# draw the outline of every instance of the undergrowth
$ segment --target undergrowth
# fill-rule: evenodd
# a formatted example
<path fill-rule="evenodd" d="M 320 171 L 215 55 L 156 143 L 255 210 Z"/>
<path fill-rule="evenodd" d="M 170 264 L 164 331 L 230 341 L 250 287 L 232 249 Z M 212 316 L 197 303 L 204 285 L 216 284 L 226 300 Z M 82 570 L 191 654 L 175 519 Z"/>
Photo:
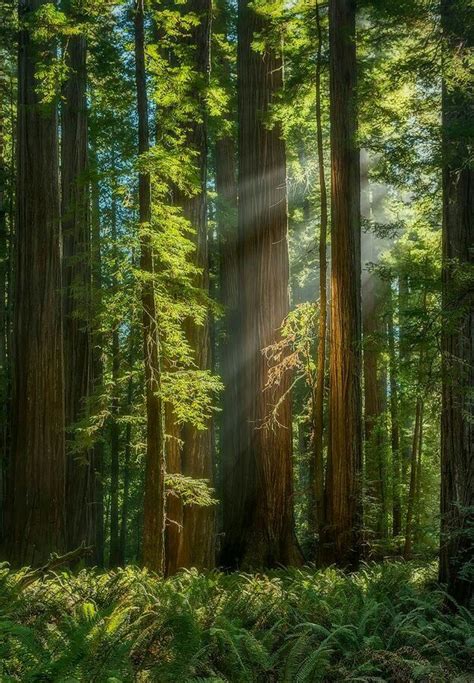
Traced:
<path fill-rule="evenodd" d="M 421 567 L 408 563 L 389 563 L 367 567 L 351 577 L 333 569 L 319 571 L 289 569 L 259 575 L 185 572 L 163 581 L 144 571 L 131 567 L 107 573 L 84 570 L 76 574 L 65 572 L 52 574 L 28 584 L 25 572 L 11 572 L 6 565 L 0 566 L 0 680 L 29 682 L 94 681 L 101 683 L 124 681 L 219 683 L 350 681 L 459 681 L 473 681 L 474 642 L 473 615 L 463 608 L 452 614 L 440 610 L 446 597 L 434 581 L 434 566 Z"/>

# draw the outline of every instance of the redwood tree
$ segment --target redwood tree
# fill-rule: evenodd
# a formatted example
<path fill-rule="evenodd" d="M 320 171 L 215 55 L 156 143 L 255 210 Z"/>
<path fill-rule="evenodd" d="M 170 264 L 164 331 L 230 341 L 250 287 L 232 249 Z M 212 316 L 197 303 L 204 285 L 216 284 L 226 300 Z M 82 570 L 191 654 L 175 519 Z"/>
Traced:
<path fill-rule="evenodd" d="M 194 230 L 195 253 L 194 260 L 200 271 L 195 280 L 195 285 L 208 292 L 209 288 L 208 255 L 207 186 L 207 133 L 205 103 L 205 90 L 208 84 L 210 65 L 210 42 L 211 0 L 189 0 L 185 7 L 186 11 L 195 13 L 199 20 L 183 42 L 194 74 L 190 99 L 193 115 L 186 123 L 187 132 L 186 143 L 195 154 L 194 164 L 197 170 L 197 192 L 190 197 L 176 191 L 176 199 L 183 209 L 183 214 L 189 221 Z M 215 533 L 215 508 L 188 505 L 176 510 L 181 516 L 182 530 L 171 530 L 175 543 L 169 546 L 169 569 L 185 567 L 211 568 L 214 563 Z M 181 431 L 182 447 L 180 454 L 173 444 L 173 467 L 184 476 L 206 480 L 213 485 L 213 466 L 211 424 L 207 430 L 201 430 L 186 422 Z M 186 324 L 186 337 L 193 352 L 196 368 L 203 370 L 209 369 L 211 365 L 210 351 L 209 320 L 200 325 L 189 319 Z M 176 430 L 171 425 L 173 437 Z"/>
<path fill-rule="evenodd" d="M 442 339 L 443 382 L 442 387 L 441 494 L 442 535 L 441 544 L 440 580 L 447 584 L 449 593 L 460 603 L 467 606 L 473 593 L 472 578 L 462 572 L 463 566 L 472 560 L 474 550 L 472 536 L 474 501 L 474 422 L 472 392 L 474 384 L 474 298 L 472 283 L 466 275 L 473 266 L 474 227 L 473 222 L 474 172 L 468 158 L 469 144 L 472 140 L 472 113 L 473 101 L 472 88 L 461 80 L 449 79 L 453 67 L 468 59 L 467 51 L 472 50 L 473 36 L 470 24 L 469 4 L 463 0 L 443 0 L 441 4 L 445 47 L 445 77 L 442 102 L 443 154 L 443 303 L 444 321 Z"/>
<path fill-rule="evenodd" d="M 227 517 L 222 562 L 229 566 L 255 567 L 299 563 L 300 557 L 293 530 L 293 507 L 290 378 L 286 372 L 277 386 L 267 387 L 269 369 L 263 350 L 280 339 L 279 329 L 288 312 L 288 281 L 287 204 L 285 147 L 279 123 L 269 126 L 264 119 L 275 96 L 282 88 L 283 68 L 281 57 L 268 47 L 263 54 L 253 50 L 252 42 L 266 26 L 266 20 L 253 9 L 247 0 L 239 0 L 238 23 L 239 209 L 238 223 L 240 295 L 241 300 L 239 390 L 240 400 L 234 414 L 240 426 L 240 451 L 232 475 L 232 515 Z"/>
<path fill-rule="evenodd" d="M 86 401 L 91 389 L 91 353 L 90 320 L 91 269 L 89 188 L 88 169 L 88 125 L 86 91 L 86 72 L 87 44 L 84 35 L 73 35 L 68 38 L 66 52 L 68 75 L 64 86 L 61 113 L 62 138 L 61 144 L 62 217 L 63 255 L 63 312 L 65 404 L 67 457 L 66 466 L 67 545 L 71 549 L 78 547 L 82 542 L 91 540 L 93 535 L 93 512 L 92 507 L 94 476 L 90 452 L 78 452 L 74 445 L 73 426 L 83 415 L 87 406 Z M 76 20 L 81 19 L 74 11 L 70 16 Z"/>
<path fill-rule="evenodd" d="M 146 461 L 142 559 L 145 566 L 152 570 L 162 572 L 164 568 L 164 443 L 163 419 L 160 392 L 160 349 L 154 281 L 155 266 L 153 249 L 149 233 L 152 215 L 150 174 L 142 170 L 139 175 L 140 266 L 144 276 L 141 293 L 142 307 L 143 350 L 145 377 L 146 423 Z M 135 0 L 134 28 L 135 40 L 135 66 L 138 118 L 138 154 L 146 154 L 149 150 L 149 130 L 145 56 L 144 0 Z"/>
<path fill-rule="evenodd" d="M 360 275 L 361 267 L 360 244 L 360 188 L 359 155 L 357 147 L 356 64 L 355 25 L 356 9 L 355 0 L 330 0 L 330 107 L 331 129 L 332 205 L 331 327 L 330 344 L 330 396 L 329 400 L 330 430 L 327 481 L 327 532 L 325 553 L 328 559 L 342 565 L 356 566 L 359 558 L 361 517 L 360 484 L 362 455 L 361 434 L 361 332 Z"/>
<path fill-rule="evenodd" d="M 10 474 L 10 560 L 16 564 L 39 564 L 47 560 L 51 552 L 63 550 L 65 545 L 65 430 L 61 309 L 60 224 L 60 203 L 56 101 L 41 102 L 39 64 L 50 66 L 57 50 L 54 37 L 43 38 L 43 43 L 34 42 L 26 21 L 44 4 L 46 0 L 21 0 L 19 4 L 21 27 L 19 34 L 18 79 L 17 171 L 17 202 L 14 324 L 13 343 L 12 458 Z"/>

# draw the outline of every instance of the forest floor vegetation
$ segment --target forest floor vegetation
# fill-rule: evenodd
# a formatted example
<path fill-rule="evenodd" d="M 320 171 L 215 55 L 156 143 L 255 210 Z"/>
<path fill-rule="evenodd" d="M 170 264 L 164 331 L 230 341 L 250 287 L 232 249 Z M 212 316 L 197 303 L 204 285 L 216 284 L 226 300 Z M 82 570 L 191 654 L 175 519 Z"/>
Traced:
<path fill-rule="evenodd" d="M 27 570 L 11 572 L 6 564 L 0 568 L 0 681 L 95 681 L 99 683 L 125 681 L 217 683 L 348 681 L 415 681 L 466 682 L 474 680 L 474 617 L 464 607 L 452 613 L 441 608 L 447 596 L 436 583 L 436 564 L 389 562 L 365 567 L 351 576 L 336 570 L 289 569 L 257 574 L 183 572 L 165 581 L 146 571 L 131 567 L 107 572 L 85 569 L 75 573 L 61 570 L 30 582 Z"/>

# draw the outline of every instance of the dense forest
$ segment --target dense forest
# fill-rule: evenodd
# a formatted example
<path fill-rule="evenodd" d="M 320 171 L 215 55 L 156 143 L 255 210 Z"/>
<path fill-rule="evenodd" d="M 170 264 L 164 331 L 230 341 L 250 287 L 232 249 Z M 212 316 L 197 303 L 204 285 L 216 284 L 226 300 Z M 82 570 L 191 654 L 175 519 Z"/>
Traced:
<path fill-rule="evenodd" d="M 472 50 L 474 42 L 474 10 L 468 0 L 0 0 L 0 649 L 0 681 L 236 681 L 472 681 L 474 676 L 474 208 Z"/>

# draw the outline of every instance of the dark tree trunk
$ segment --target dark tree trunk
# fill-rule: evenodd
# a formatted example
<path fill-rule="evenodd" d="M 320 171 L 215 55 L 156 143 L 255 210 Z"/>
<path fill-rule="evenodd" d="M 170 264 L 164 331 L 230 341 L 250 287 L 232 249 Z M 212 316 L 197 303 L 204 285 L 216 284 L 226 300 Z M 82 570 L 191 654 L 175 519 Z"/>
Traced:
<path fill-rule="evenodd" d="M 324 163 L 323 134 L 321 106 L 322 95 L 321 90 L 322 47 L 323 41 L 320 16 L 319 2 L 316 8 L 316 20 L 318 40 L 317 47 L 316 76 L 316 111 L 317 143 L 320 201 L 319 262 L 320 271 L 319 276 L 319 309 L 317 367 L 316 385 L 313 401 L 313 450 L 312 465 L 310 471 L 311 498 L 310 503 L 310 530 L 314 533 L 319 532 L 319 540 L 321 544 L 325 522 L 324 493 L 324 466 L 323 451 L 324 407 L 326 356 L 327 314 L 327 243 L 328 209 L 327 192 Z"/>
<path fill-rule="evenodd" d="M 84 415 L 91 386 L 91 353 L 90 320 L 91 272 L 89 187 L 88 176 L 88 133 L 86 87 L 86 66 L 87 48 L 85 36 L 69 36 L 66 54 L 66 63 L 69 68 L 68 77 L 63 90 L 62 115 L 62 140 L 61 151 L 63 264 L 64 362 L 66 434 L 66 494 L 67 546 L 69 550 L 75 549 L 83 542 L 89 543 L 93 537 L 92 511 L 93 485 L 92 452 L 78 452 L 74 445 L 73 426 Z"/>
<path fill-rule="evenodd" d="M 265 567 L 300 563 L 301 559 L 293 528 L 293 498 L 290 378 L 287 372 L 277 387 L 266 388 L 268 380 L 268 364 L 262 350 L 280 340 L 280 328 L 288 312 L 288 278 L 287 207 L 285 146 L 278 123 L 269 129 L 263 120 L 276 93 L 281 90 L 283 82 L 282 61 L 273 51 L 266 50 L 264 54 L 257 53 L 251 45 L 256 35 L 266 27 L 265 20 L 254 11 L 246 0 L 240 0 L 238 24 L 239 200 L 239 273 L 241 303 L 239 386 L 240 402 L 234 413 L 240 427 L 240 451 L 232 482 L 234 508 L 232 518 L 227 521 L 222 560 L 226 566 Z M 267 424 L 275 408 L 277 420 Z"/>
<path fill-rule="evenodd" d="M 331 287 L 330 382 L 330 438 L 327 480 L 327 539 L 326 558 L 343 566 L 357 567 L 360 554 L 362 442 L 361 435 L 361 329 L 360 278 L 361 266 L 360 243 L 360 199 L 359 156 L 356 139 L 357 125 L 356 86 L 355 0 L 330 0 L 330 74 L 332 177 L 332 252 Z"/>
<path fill-rule="evenodd" d="M 146 278 L 143 282 L 141 295 L 142 305 L 143 352 L 146 388 L 145 393 L 147 419 L 146 458 L 142 559 L 145 567 L 160 573 L 164 571 L 164 535 L 165 513 L 164 474 L 164 429 L 160 390 L 161 375 L 160 360 L 160 347 L 154 284 L 153 280 L 155 269 L 153 249 L 148 232 L 152 218 L 151 207 L 151 183 L 149 174 L 142 172 L 139 176 L 139 216 L 141 232 L 140 237 L 140 266 Z M 138 150 L 140 155 L 145 154 L 149 151 L 149 136 L 148 103 L 146 83 L 144 12 L 144 0 L 135 0 L 135 67 L 138 119 Z"/>
<path fill-rule="evenodd" d="M 10 560 L 15 564 L 30 565 L 43 564 L 52 552 L 63 552 L 65 547 L 65 431 L 61 310 L 60 205 L 56 105 L 39 105 L 37 91 L 37 67 L 39 59 L 48 64 L 55 56 L 55 45 L 52 39 L 42 45 L 34 44 L 28 28 L 23 27 L 19 34 L 18 87 L 16 266 L 14 324 L 14 378 L 12 408 L 12 466 L 10 474 L 11 521 L 9 539 Z M 21 0 L 19 7 L 22 22 L 46 2 L 42 0 Z"/>
<path fill-rule="evenodd" d="M 5 508 L 6 502 L 5 491 L 9 445 L 9 418 L 8 414 L 9 392 L 9 378 L 10 370 L 8 341 L 9 337 L 8 294 L 9 286 L 9 239 L 7 223 L 7 184 L 8 171 L 7 167 L 4 123 L 0 115 L 0 547 L 3 547 L 5 539 Z"/>
<path fill-rule="evenodd" d="M 472 559 L 474 553 L 472 535 L 474 500 L 474 421 L 472 391 L 474 384 L 474 293 L 468 277 L 462 277 L 462 273 L 473 267 L 474 253 L 473 203 L 474 195 L 474 172 L 468 158 L 471 140 L 473 96 L 469 84 L 445 83 L 443 89 L 443 296 L 442 372 L 441 509 L 441 535 L 440 580 L 447 584 L 449 593 L 459 603 L 467 606 L 473 594 L 473 582 L 462 573 L 463 566 Z M 467 62 L 469 49 L 472 49 L 472 32 L 468 32 L 472 21 L 468 4 L 461 1 L 443 0 L 441 4 L 444 35 L 446 43 L 447 74 L 452 59 L 458 60 L 462 54 Z"/>

